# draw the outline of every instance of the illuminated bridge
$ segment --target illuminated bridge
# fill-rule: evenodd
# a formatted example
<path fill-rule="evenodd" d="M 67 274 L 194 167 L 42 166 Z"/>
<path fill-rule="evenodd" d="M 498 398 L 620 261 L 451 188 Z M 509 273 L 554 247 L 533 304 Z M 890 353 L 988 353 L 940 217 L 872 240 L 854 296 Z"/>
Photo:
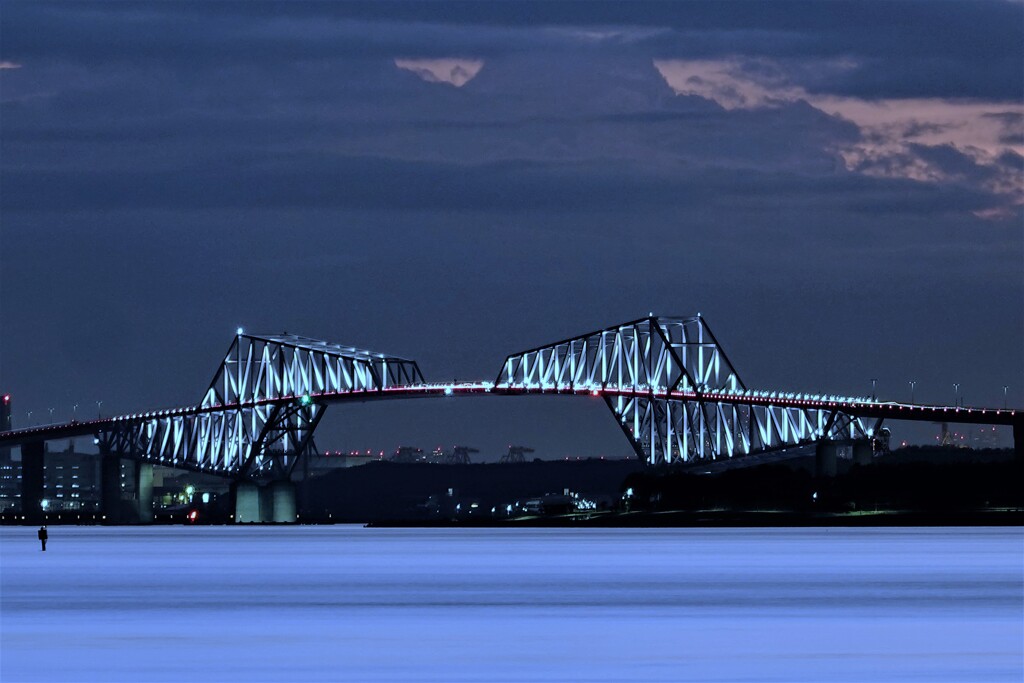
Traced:
<path fill-rule="evenodd" d="M 459 396 L 559 395 L 596 397 L 606 404 L 639 458 L 652 465 L 715 461 L 812 444 L 819 447 L 848 442 L 869 450 L 885 419 L 1012 425 L 1017 455 L 1024 444 L 1024 413 L 1014 410 L 894 403 L 859 397 L 787 392 L 746 386 L 702 316 L 680 318 L 650 316 L 509 355 L 493 381 L 428 383 L 414 360 L 294 335 L 250 335 L 239 329 L 201 401 L 196 405 L 0 432 L 0 447 L 20 445 L 23 455 L 22 502 L 41 500 L 44 441 L 91 435 L 112 472 L 123 456 L 144 465 L 161 465 L 227 477 L 236 481 L 236 519 L 259 518 L 257 484 L 273 487 L 274 519 L 294 519 L 294 496 L 287 484 L 299 459 L 315 452 L 314 432 L 329 404 L 341 402 Z M 113 495 L 113 474 L 104 475 L 104 487 Z"/>

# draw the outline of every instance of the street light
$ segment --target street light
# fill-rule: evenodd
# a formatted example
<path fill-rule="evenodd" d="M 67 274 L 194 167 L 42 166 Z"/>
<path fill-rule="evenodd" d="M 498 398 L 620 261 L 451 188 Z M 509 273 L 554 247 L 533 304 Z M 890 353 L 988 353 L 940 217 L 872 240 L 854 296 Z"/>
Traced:
<path fill-rule="evenodd" d="M 952 383 L 955 391 L 955 399 L 954 406 L 959 406 L 959 397 L 960 383 Z"/>
<path fill-rule="evenodd" d="M 30 427 L 32 425 L 32 421 L 31 423 L 33 411 L 27 411 L 27 423 Z"/>
<path fill-rule="evenodd" d="M 876 389 L 877 379 L 875 378 L 871 378 L 872 388 L 872 401 L 876 400 Z"/>
<path fill-rule="evenodd" d="M 912 406 L 915 402 L 914 397 L 914 392 L 916 384 L 916 380 L 910 380 L 909 384 L 911 388 L 911 402 Z"/>
<path fill-rule="evenodd" d="M 52 408 L 47 409 L 49 410 L 50 424 L 53 424 L 53 418 L 54 408 L 50 407 Z"/>
<path fill-rule="evenodd" d="M 1004 410 L 1008 409 L 1007 408 L 1007 397 L 1008 385 L 1003 385 L 1004 395 Z"/>
<path fill-rule="evenodd" d="M 75 403 L 73 406 L 73 412 L 72 421 L 76 421 L 77 408 L 79 404 Z"/>
<path fill-rule="evenodd" d="M 97 408 L 97 414 L 98 420 L 101 416 L 101 411 L 100 413 L 103 400 L 98 400 L 97 402 L 96 400 Z"/>

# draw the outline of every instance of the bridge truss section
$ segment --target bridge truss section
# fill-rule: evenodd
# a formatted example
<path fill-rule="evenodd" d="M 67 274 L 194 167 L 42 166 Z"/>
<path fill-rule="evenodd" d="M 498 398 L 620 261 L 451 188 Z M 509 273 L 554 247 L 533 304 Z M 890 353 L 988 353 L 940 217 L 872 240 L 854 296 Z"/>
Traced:
<path fill-rule="evenodd" d="M 529 393 L 590 394 L 603 397 L 639 458 L 652 465 L 721 459 L 790 447 L 823 439 L 862 438 L 869 432 L 858 418 L 845 414 L 827 397 L 751 390 L 743 383 L 703 316 L 683 318 L 651 316 L 508 356 L 495 383 L 499 389 Z"/>
<path fill-rule="evenodd" d="M 192 408 L 124 416 L 124 425 L 99 438 L 108 450 L 159 464 L 243 478 L 279 478 L 288 476 L 300 458 L 315 451 L 313 434 L 331 398 L 361 394 L 383 393 L 390 389 L 424 383 L 424 378 L 415 361 L 295 335 L 256 336 L 239 333 L 231 344 L 199 406 Z"/>

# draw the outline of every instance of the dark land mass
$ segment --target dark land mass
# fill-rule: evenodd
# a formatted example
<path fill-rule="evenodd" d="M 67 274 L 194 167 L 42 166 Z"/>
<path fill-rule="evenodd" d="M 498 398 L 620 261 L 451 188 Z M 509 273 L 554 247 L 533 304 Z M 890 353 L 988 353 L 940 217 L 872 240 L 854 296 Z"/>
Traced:
<path fill-rule="evenodd" d="M 1024 519 L 1024 463 L 1009 450 L 977 450 L 924 447 L 901 449 L 860 466 L 841 460 L 836 477 L 815 477 L 813 457 L 800 457 L 775 463 L 729 469 L 709 474 L 703 466 L 645 468 L 636 461 L 539 461 L 510 465 L 448 465 L 377 463 L 333 472 L 305 483 L 303 521 L 359 522 L 377 526 L 829 526 L 1023 525 Z M 586 500 L 587 509 L 576 509 Z"/>
<path fill-rule="evenodd" d="M 491 509 L 500 510 L 548 495 L 563 497 L 566 490 L 588 496 L 611 510 L 620 497 L 623 483 L 629 475 L 641 472 L 644 465 L 634 460 L 592 460 L 577 461 L 539 461 L 511 464 L 443 465 L 439 464 L 375 462 L 357 467 L 337 470 L 300 484 L 300 497 L 303 501 L 302 518 L 360 523 L 408 520 L 477 519 L 491 515 Z"/>
<path fill-rule="evenodd" d="M 834 477 L 817 477 L 812 447 L 801 452 L 719 462 L 666 467 L 646 467 L 636 460 L 535 461 L 522 463 L 458 465 L 380 462 L 332 471 L 297 483 L 301 523 L 356 523 L 374 526 L 541 526 L 641 527 L 715 527 L 1024 525 L 1024 461 L 1009 450 L 981 450 L 925 447 L 906 448 L 874 458 L 868 465 L 839 459 Z M 223 493 L 206 504 L 192 503 L 159 510 L 155 523 L 180 524 L 196 512 L 191 522 L 202 524 L 231 524 L 234 510 L 231 496 Z M 102 523 L 96 516 L 61 513 L 48 515 L 48 523 Z"/>
<path fill-rule="evenodd" d="M 503 520 L 488 519 L 382 520 L 366 523 L 367 527 L 460 527 L 545 528 L 568 527 L 592 528 L 748 528 L 833 527 L 902 527 L 1003 526 L 1024 527 L 1024 511 L 1018 509 L 940 512 L 884 511 L 857 513 L 837 513 L 815 512 L 800 513 L 743 511 L 738 512 L 722 511 L 621 512 L 525 517 Z"/>

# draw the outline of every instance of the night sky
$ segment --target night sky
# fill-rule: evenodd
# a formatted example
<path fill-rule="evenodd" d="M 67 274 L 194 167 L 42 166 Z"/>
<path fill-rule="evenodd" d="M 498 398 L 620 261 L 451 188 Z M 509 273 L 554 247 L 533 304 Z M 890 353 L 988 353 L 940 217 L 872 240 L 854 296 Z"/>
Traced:
<path fill-rule="evenodd" d="M 1021 2 L 909 3 L 308 4 L 7 2 L 0 13 L 0 387 L 14 396 L 16 426 L 70 416 L 76 402 L 79 416 L 125 412 L 198 403 L 235 331 L 302 334 L 417 359 L 427 379 L 493 379 L 506 354 L 644 315 L 705 315 L 748 386 L 868 395 L 875 377 L 880 397 L 908 401 L 913 379 L 918 401 L 952 403 L 957 381 L 967 404 L 1001 406 L 1006 383 L 1011 404 L 1024 405 L 1024 8 Z M 625 440 L 600 400 L 557 398 L 456 399 L 333 407 L 318 432 L 320 449 L 467 444 L 494 460 L 511 440 L 534 446 L 543 457 L 630 453 Z M 893 426 L 897 437 L 931 438 L 936 429 Z"/>

